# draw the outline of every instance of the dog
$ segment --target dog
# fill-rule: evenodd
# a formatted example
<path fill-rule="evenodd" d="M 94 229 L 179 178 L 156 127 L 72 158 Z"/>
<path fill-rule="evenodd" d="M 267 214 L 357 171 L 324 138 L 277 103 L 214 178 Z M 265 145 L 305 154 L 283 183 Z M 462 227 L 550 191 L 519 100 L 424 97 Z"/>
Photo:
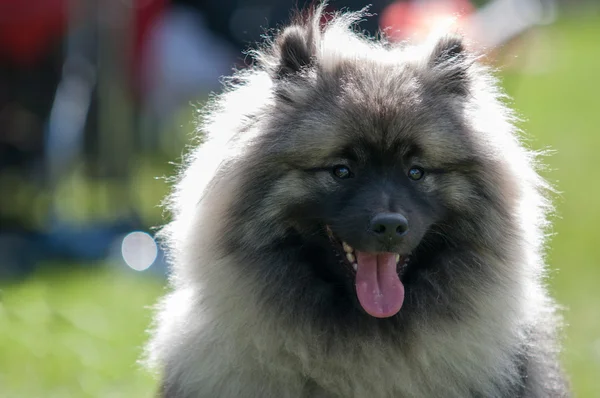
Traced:
<path fill-rule="evenodd" d="M 253 53 L 254 65 L 233 75 L 225 91 L 208 105 L 199 128 L 206 141 L 188 155 L 168 204 L 174 219 L 160 232 L 172 265 L 171 291 L 159 304 L 148 352 L 149 363 L 162 375 L 161 398 L 286 398 L 483 397 L 514 398 L 569 397 L 569 386 L 558 360 L 560 319 L 544 284 L 544 231 L 551 208 L 548 184 L 536 173 L 537 155 L 522 145 L 511 113 L 492 73 L 471 54 L 460 36 L 446 34 L 419 44 L 395 44 L 362 36 L 353 28 L 363 13 L 338 13 L 323 24 L 323 4 L 299 16 Z"/>

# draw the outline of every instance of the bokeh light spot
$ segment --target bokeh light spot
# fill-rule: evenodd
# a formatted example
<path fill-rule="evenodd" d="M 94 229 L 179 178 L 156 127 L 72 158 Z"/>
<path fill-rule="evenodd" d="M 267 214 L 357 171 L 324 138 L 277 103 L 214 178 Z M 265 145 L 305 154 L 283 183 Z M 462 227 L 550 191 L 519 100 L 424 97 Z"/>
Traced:
<path fill-rule="evenodd" d="M 149 268 L 155 261 L 158 253 L 158 249 L 155 241 L 150 235 L 144 232 L 136 231 L 128 234 L 122 241 L 121 250 L 122 256 L 126 264 L 131 268 L 137 271 L 143 271 Z"/>

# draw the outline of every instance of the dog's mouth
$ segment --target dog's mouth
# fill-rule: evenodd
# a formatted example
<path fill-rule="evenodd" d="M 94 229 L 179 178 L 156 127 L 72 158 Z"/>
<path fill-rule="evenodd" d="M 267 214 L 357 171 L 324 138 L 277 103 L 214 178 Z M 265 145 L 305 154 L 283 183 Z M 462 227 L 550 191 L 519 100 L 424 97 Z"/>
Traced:
<path fill-rule="evenodd" d="M 404 286 L 400 279 L 408 266 L 410 259 L 410 254 L 403 254 L 387 252 L 370 253 L 357 250 L 335 236 L 328 225 L 326 231 L 334 249 L 334 253 L 338 257 L 340 265 L 346 269 L 354 279 L 357 296 L 361 306 L 369 315 L 379 318 L 391 317 L 399 312 L 404 300 Z"/>

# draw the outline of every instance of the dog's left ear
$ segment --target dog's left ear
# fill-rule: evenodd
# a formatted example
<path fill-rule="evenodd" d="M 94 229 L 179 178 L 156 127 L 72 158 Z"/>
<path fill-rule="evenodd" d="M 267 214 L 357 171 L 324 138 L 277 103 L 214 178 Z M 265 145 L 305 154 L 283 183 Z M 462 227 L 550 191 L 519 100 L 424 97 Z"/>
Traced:
<path fill-rule="evenodd" d="M 462 37 L 455 35 L 446 35 L 438 40 L 429 58 L 428 67 L 432 70 L 436 72 L 436 84 L 445 91 L 452 94 L 467 95 L 469 86 L 468 77 L 469 61 Z"/>

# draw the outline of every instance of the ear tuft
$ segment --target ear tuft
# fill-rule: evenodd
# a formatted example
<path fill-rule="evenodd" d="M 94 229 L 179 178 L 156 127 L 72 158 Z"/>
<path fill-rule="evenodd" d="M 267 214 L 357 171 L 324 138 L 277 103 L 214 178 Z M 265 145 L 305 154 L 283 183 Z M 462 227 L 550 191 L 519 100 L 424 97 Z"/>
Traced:
<path fill-rule="evenodd" d="M 312 63 L 314 51 L 313 50 L 312 36 L 305 26 L 293 25 L 288 27 L 275 40 L 276 54 L 278 58 L 276 70 L 277 77 L 285 77 L 299 72 Z"/>
<path fill-rule="evenodd" d="M 438 40 L 430 56 L 429 63 L 429 67 L 437 72 L 438 83 L 445 91 L 453 94 L 466 95 L 468 91 L 468 75 L 469 63 L 462 37 L 455 35 L 447 35 Z"/>
<path fill-rule="evenodd" d="M 462 37 L 455 35 L 446 35 L 438 40 L 431 55 L 430 62 L 430 66 L 436 66 L 447 63 L 462 61 L 466 56 L 466 52 Z"/>

